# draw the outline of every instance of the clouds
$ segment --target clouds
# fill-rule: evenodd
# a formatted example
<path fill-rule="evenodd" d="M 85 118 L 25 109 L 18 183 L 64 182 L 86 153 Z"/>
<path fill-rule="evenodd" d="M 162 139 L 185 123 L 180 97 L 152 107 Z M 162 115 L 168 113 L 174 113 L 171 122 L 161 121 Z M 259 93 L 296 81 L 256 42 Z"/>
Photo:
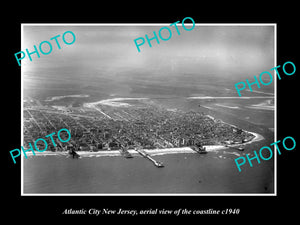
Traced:
<path fill-rule="evenodd" d="M 192 31 L 185 31 L 178 25 L 182 34 L 178 35 L 175 28 L 171 29 L 173 34 L 171 39 L 167 41 L 161 41 L 158 45 L 155 40 L 151 41 L 153 46 L 151 49 L 146 42 L 141 48 L 141 52 L 138 52 L 133 40 L 139 37 L 144 37 L 147 33 L 149 37 L 153 37 L 153 31 L 157 31 L 165 25 L 151 26 L 109 26 L 108 24 L 104 26 L 46 26 L 24 26 L 24 48 L 33 49 L 34 43 L 37 47 L 41 41 L 49 40 L 52 37 L 69 30 L 76 34 L 76 42 L 72 45 L 68 46 L 64 46 L 59 50 L 54 47 L 52 53 L 48 55 L 41 55 L 41 58 L 34 58 L 32 62 L 24 60 L 22 62 L 22 70 L 27 71 L 33 71 L 37 68 L 47 71 L 53 68 L 62 68 L 62 72 L 67 68 L 73 68 L 71 72 L 78 73 L 88 69 L 91 71 L 105 73 L 105 71 L 115 74 L 122 73 L 125 71 L 148 71 L 147 77 L 152 72 L 164 74 L 181 73 L 194 73 L 198 75 L 208 73 L 248 74 L 263 71 L 263 68 L 269 68 L 273 67 L 274 57 L 274 30 L 273 26 L 202 26 L 198 24 Z"/>

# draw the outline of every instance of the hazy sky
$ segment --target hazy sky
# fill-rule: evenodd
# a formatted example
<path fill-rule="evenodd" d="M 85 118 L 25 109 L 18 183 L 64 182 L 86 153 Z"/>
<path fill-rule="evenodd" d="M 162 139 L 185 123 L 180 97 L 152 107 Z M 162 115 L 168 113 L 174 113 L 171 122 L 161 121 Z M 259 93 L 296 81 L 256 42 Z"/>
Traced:
<path fill-rule="evenodd" d="M 162 27 L 167 25 L 158 24 L 157 26 L 52 26 L 44 26 L 24 25 L 23 30 L 23 38 L 22 51 L 28 50 L 33 52 L 33 45 L 39 46 L 41 41 L 51 41 L 53 49 L 49 55 L 41 55 L 38 59 L 36 55 L 32 55 L 33 60 L 31 63 L 28 58 L 22 60 L 22 69 L 24 75 L 42 71 L 46 72 L 53 70 L 58 71 L 62 74 L 67 73 L 73 73 L 80 77 L 86 73 L 106 75 L 133 72 L 148 76 L 152 73 L 164 75 L 186 73 L 199 75 L 216 74 L 223 76 L 239 76 L 244 77 L 257 75 L 261 72 L 274 67 L 274 26 L 203 26 L 199 24 L 191 31 L 185 31 L 182 26 L 178 25 L 181 35 L 178 35 L 174 27 L 172 27 L 172 38 L 167 41 L 160 40 L 160 45 L 153 40 L 151 49 L 147 43 L 140 47 L 141 52 L 137 51 L 134 41 L 137 37 L 153 36 L 153 31 L 157 32 Z M 54 40 L 49 39 L 59 34 L 62 35 L 66 31 L 72 31 L 76 36 L 76 42 L 71 45 L 65 45 L 60 36 L 58 40 L 62 49 L 58 50 Z M 167 36 L 167 32 L 162 35 Z"/>

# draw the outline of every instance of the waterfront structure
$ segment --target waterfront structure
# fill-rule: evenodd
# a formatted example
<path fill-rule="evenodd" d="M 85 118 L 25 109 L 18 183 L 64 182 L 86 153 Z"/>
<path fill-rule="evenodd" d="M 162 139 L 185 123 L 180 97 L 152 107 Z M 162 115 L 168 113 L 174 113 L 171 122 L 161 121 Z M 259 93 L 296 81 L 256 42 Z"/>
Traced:
<path fill-rule="evenodd" d="M 128 149 L 133 149 L 139 146 L 145 149 L 181 147 L 186 146 L 196 146 L 220 144 L 224 145 L 242 143 L 252 140 L 253 135 L 229 124 L 223 122 L 203 113 L 194 111 L 186 112 L 178 110 L 170 110 L 139 102 L 139 107 L 123 107 L 101 106 L 101 113 L 95 109 L 87 109 L 80 107 L 73 107 L 67 110 L 61 107 L 57 107 L 43 106 L 40 100 L 37 104 L 32 103 L 24 105 L 24 140 L 25 144 L 57 129 L 66 128 L 71 131 L 72 137 L 71 143 L 76 144 L 78 150 L 92 151 L 111 150 L 121 149 L 122 146 Z M 57 147 L 62 151 L 68 148 L 63 144 Z M 50 146 L 50 150 L 55 151 L 59 149 Z"/>

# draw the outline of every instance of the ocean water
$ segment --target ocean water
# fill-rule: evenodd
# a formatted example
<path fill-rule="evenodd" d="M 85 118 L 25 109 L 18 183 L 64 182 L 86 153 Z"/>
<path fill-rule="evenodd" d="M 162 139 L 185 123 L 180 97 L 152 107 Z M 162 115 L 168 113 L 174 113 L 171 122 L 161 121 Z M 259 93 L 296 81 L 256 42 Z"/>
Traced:
<path fill-rule="evenodd" d="M 78 159 L 62 156 L 33 156 L 23 161 L 24 194 L 32 194 L 36 193 L 43 194 L 112 194 L 116 193 L 121 194 L 151 194 L 155 193 L 166 194 L 185 194 L 242 193 L 274 193 L 273 164 L 272 160 L 264 161 L 259 164 L 254 160 L 253 167 L 245 164 L 242 168 L 242 172 L 239 173 L 234 161 L 239 155 L 243 156 L 246 153 L 227 150 L 222 150 L 205 154 L 173 154 L 152 156 L 153 158 L 164 163 L 165 168 L 158 168 L 154 166 L 152 162 L 142 157 L 138 156 L 131 159 L 127 159 L 120 156 L 84 157 Z M 246 149 L 248 154 L 252 151 Z"/>

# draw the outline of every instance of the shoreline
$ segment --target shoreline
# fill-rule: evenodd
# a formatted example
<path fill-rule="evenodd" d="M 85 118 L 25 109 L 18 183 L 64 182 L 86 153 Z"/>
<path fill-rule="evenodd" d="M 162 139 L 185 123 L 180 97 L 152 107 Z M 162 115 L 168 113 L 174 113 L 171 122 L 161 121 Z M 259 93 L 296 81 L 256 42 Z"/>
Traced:
<path fill-rule="evenodd" d="M 149 150 L 150 149 L 143 149 L 145 152 L 152 156 L 160 155 L 175 154 L 187 154 L 192 153 L 197 154 L 197 152 L 196 152 L 189 147 L 179 147 L 177 148 L 153 149 Z M 99 151 L 95 152 L 89 151 L 77 151 L 78 154 L 82 157 L 92 157 L 113 156 L 122 156 L 122 155 L 119 150 L 108 150 L 104 151 Z M 35 155 L 31 152 L 26 153 L 26 155 L 30 157 L 32 156 L 70 156 L 67 152 L 58 152 L 47 151 L 43 152 L 36 152 L 36 154 Z M 227 147 L 223 145 L 205 145 L 202 147 L 205 147 L 207 152 L 213 152 L 226 149 L 226 148 L 241 145 L 241 144 L 235 144 L 231 145 L 227 145 L 229 146 Z M 251 141 L 244 143 L 243 144 L 244 145 L 251 144 L 251 143 L 263 140 L 264 138 L 263 136 L 257 133 L 247 131 L 247 132 L 252 134 L 255 136 Z M 137 151 L 133 149 L 129 149 L 128 152 L 134 156 L 138 156 L 142 157 Z"/>
<path fill-rule="evenodd" d="M 191 147 L 185 146 L 187 147 L 181 147 L 158 149 L 142 149 L 147 153 L 152 156 L 159 155 L 171 154 L 190 153 L 198 153 L 190 148 Z M 212 152 L 227 149 L 225 148 L 235 147 L 241 145 L 245 145 L 265 139 L 263 136 L 257 133 L 244 130 L 246 132 L 254 135 L 254 138 L 250 141 L 244 143 L 238 144 L 231 144 L 226 146 L 224 145 L 203 145 L 206 149 L 207 152 Z M 110 118 L 110 117 L 96 107 L 96 105 L 101 104 L 112 104 L 117 103 L 122 105 L 121 101 L 126 100 L 143 100 L 148 98 L 115 98 L 111 99 L 108 99 L 95 102 L 84 103 L 83 107 L 94 108 L 102 113 L 106 116 Z M 91 157 L 96 156 L 94 157 L 107 156 L 123 156 L 119 150 L 111 150 L 101 151 L 101 150 L 96 152 L 90 151 L 76 151 L 80 156 L 87 157 Z M 67 151 L 58 152 L 46 151 L 44 152 L 36 152 L 35 156 L 59 155 L 64 156 L 70 156 Z M 207 96 L 203 97 L 188 97 L 192 99 L 197 99 L 202 98 L 200 99 L 219 98 L 235 98 L 235 97 L 214 97 Z M 129 149 L 128 152 L 134 156 L 141 156 L 138 152 L 133 149 Z M 237 126 L 232 124 L 227 123 L 221 120 L 219 120 L 223 123 L 233 127 L 237 128 Z M 33 152 L 29 152 L 25 154 L 28 156 L 34 156 Z M 217 120 L 214 117 L 210 115 L 205 115 L 215 121 Z M 245 98 L 256 98 L 254 97 L 243 97 Z M 258 98 L 267 98 L 265 97 L 255 97 Z M 241 99 L 242 97 L 236 97 Z M 127 102 L 123 104 L 128 104 Z"/>

